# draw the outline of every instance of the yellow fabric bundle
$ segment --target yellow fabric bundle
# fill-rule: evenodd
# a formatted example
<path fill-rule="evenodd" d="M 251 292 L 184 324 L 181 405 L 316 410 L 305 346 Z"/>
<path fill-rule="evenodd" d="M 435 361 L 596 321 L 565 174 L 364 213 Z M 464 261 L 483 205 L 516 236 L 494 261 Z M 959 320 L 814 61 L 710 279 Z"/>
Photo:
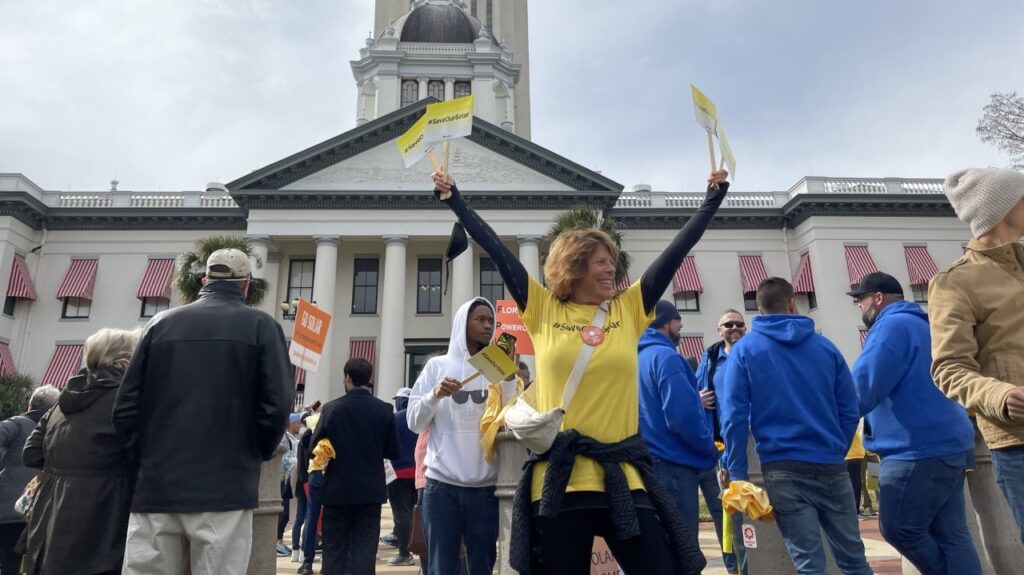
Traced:
<path fill-rule="evenodd" d="M 515 400 L 522 392 L 525 383 L 517 376 L 516 392 L 508 403 L 503 402 L 501 383 L 493 383 L 488 385 L 488 396 L 485 411 L 480 421 L 481 441 L 485 459 L 488 464 L 493 462 L 495 448 L 494 444 L 498 433 L 503 426 L 505 413 L 513 405 Z"/>
<path fill-rule="evenodd" d="M 324 471 L 330 461 L 336 458 L 336 453 L 331 442 L 327 439 L 321 439 L 313 449 L 313 456 L 310 460 L 308 470 L 311 473 L 315 471 Z"/>
<path fill-rule="evenodd" d="M 773 521 L 772 508 L 766 492 L 753 484 L 746 481 L 732 481 L 722 496 L 722 506 L 725 513 L 736 511 L 742 512 L 754 519 L 769 522 Z"/>

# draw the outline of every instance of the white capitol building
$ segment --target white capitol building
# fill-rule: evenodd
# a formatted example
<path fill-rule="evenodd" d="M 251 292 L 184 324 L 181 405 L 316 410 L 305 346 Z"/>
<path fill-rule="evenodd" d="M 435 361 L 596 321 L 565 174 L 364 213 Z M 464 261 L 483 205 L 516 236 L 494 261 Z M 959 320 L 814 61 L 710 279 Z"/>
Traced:
<path fill-rule="evenodd" d="M 700 203 L 704 193 L 663 193 L 642 185 L 628 188 L 530 141 L 526 0 L 377 0 L 376 32 L 352 64 L 359 96 L 354 129 L 206 192 L 44 191 L 23 174 L 0 174 L 0 289 L 7 295 L 0 323 L 0 370 L 26 372 L 41 382 L 62 384 L 81 364 L 81 343 L 102 326 L 137 327 L 161 309 L 181 305 L 169 284 L 176 257 L 205 235 L 245 235 L 265 265 L 253 272 L 271 283 L 262 309 L 276 317 L 288 335 L 293 327 L 280 305 L 302 296 L 334 316 L 320 371 L 306 377 L 304 402 L 343 394 L 341 366 L 352 355 L 370 357 L 377 366 L 377 395 L 387 398 L 414 379 L 427 354 L 447 346 L 452 311 L 475 294 L 499 300 L 505 291 L 487 256 L 476 247 L 453 261 L 449 292 L 443 294 L 443 255 L 455 217 L 430 192 L 428 161 L 406 171 L 393 141 L 422 115 L 427 102 L 474 94 L 477 108 L 473 136 L 454 144 L 451 171 L 463 192 L 536 277 L 540 277 L 540 241 L 558 213 L 579 204 L 599 208 L 623 225 L 624 247 L 633 257 L 630 278 L 638 278 Z M 923 300 L 930 275 L 960 257 L 969 234 L 944 198 L 940 179 L 808 177 L 774 193 L 748 193 L 736 187 L 666 294 L 683 313 L 684 352 L 693 354 L 716 339 L 715 327 L 723 308 L 750 306 L 752 289 L 767 275 L 791 279 L 798 288 L 801 308 L 852 362 L 860 350 L 861 317 L 844 292 L 862 274 L 879 269 L 900 279 L 909 297 Z"/>

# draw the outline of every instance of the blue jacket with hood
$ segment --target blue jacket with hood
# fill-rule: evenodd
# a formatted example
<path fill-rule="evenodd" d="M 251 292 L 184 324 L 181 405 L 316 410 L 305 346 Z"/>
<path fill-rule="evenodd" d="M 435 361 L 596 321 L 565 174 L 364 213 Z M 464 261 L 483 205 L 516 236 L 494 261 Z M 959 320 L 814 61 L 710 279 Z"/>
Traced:
<path fill-rule="evenodd" d="M 915 302 L 899 301 L 888 305 L 879 313 L 869 333 L 862 353 L 854 365 L 853 372 L 860 410 L 866 421 L 864 440 L 865 447 L 885 459 L 912 460 L 957 455 L 973 449 L 974 429 L 964 408 L 946 397 L 936 386 L 931 376 L 931 344 L 927 313 Z"/>
<path fill-rule="evenodd" d="M 654 457 L 666 461 L 691 468 L 697 471 L 704 471 L 714 466 L 718 456 L 698 392 L 693 372 L 685 362 L 667 336 L 649 327 L 643 334 L 639 342 L 639 387 L 640 431 Z"/>
<path fill-rule="evenodd" d="M 815 332 L 814 322 L 809 318 L 795 315 L 769 315 L 754 317 L 751 332 L 735 344 L 729 356 L 729 368 L 725 373 L 724 389 L 719 390 L 719 401 L 722 411 L 723 436 L 726 446 L 725 458 L 731 480 L 748 480 L 747 457 L 748 433 L 752 433 L 761 463 L 788 461 L 823 464 L 843 464 L 859 421 L 857 399 L 851 375 L 843 356 L 829 340 Z"/>

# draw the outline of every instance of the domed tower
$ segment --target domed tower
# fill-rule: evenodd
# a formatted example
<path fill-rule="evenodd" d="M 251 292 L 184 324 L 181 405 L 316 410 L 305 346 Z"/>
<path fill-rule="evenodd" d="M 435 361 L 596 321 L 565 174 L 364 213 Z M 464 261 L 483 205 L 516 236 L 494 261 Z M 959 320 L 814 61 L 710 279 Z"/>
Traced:
<path fill-rule="evenodd" d="M 526 138 L 530 137 L 528 85 L 525 80 L 525 61 L 501 35 L 492 33 L 488 21 L 508 29 L 521 30 L 521 43 L 526 51 L 526 0 L 471 0 L 470 4 L 454 0 L 377 0 L 377 30 L 360 52 L 360 59 L 351 63 L 359 91 L 357 123 L 361 124 L 428 97 L 444 100 L 474 94 L 477 116 Z M 516 17 L 521 8 L 522 16 L 519 23 Z"/>

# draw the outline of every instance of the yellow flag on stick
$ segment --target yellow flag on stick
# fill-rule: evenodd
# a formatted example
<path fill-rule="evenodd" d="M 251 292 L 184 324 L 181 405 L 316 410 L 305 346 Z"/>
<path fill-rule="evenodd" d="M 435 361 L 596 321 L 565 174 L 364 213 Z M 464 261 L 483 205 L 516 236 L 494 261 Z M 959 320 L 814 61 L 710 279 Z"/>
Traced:
<path fill-rule="evenodd" d="M 721 154 L 723 160 L 731 176 L 735 179 L 736 171 L 736 161 L 726 135 L 723 124 L 720 120 L 717 125 L 716 133 L 718 137 Z"/>
<path fill-rule="evenodd" d="M 447 140 L 465 137 L 469 136 L 472 132 L 474 109 L 474 97 L 470 95 L 465 97 L 429 105 L 425 115 L 425 124 L 423 130 L 423 142 L 428 145 L 435 144 Z"/>
<path fill-rule="evenodd" d="M 410 168 L 421 160 L 432 151 L 432 145 L 427 145 L 424 141 L 424 128 L 426 124 L 427 117 L 426 113 L 408 130 L 396 140 L 396 142 L 406 168 Z"/>
<path fill-rule="evenodd" d="M 694 104 L 697 123 L 704 127 L 708 131 L 712 133 L 716 131 L 719 120 L 715 104 L 702 92 L 695 86 L 691 84 L 692 97 Z"/>
<path fill-rule="evenodd" d="M 508 354 L 500 347 L 497 342 L 488 346 L 470 358 L 469 363 L 475 368 L 490 382 L 501 382 L 518 371 L 518 366 Z"/>

